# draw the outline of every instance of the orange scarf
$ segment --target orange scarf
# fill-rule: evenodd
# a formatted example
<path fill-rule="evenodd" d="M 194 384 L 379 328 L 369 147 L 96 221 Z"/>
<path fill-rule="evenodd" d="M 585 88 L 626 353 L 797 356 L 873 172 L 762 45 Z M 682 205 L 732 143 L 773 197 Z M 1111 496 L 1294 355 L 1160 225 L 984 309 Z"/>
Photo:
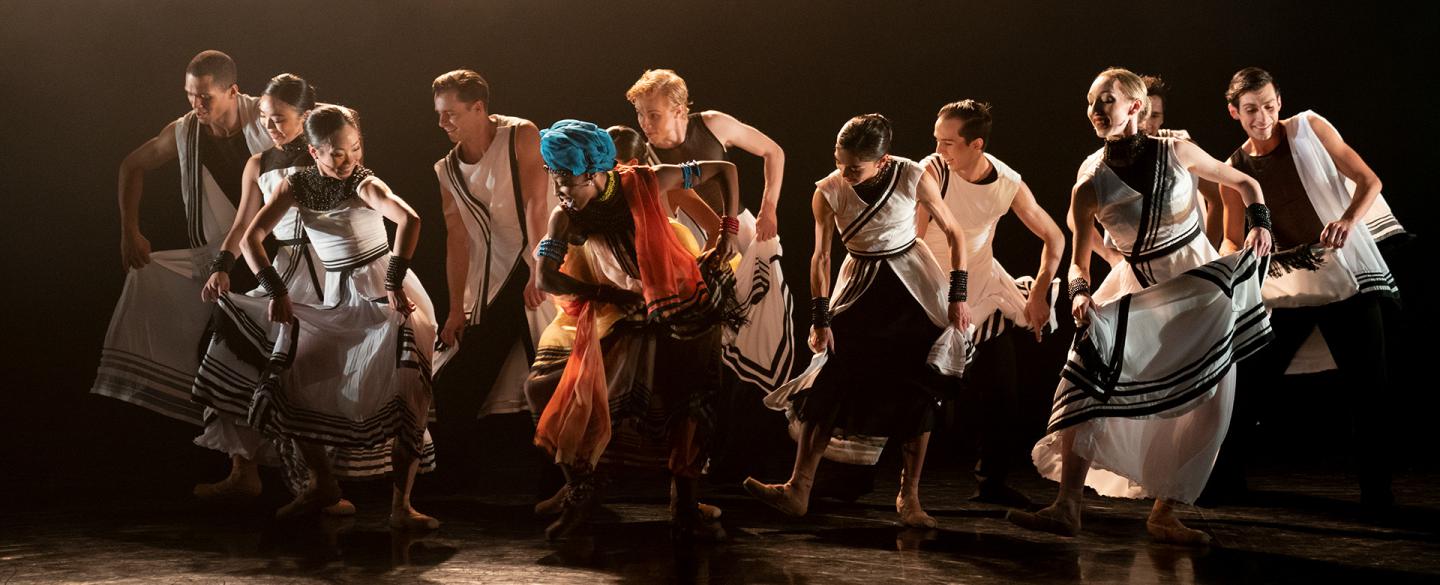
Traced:
<path fill-rule="evenodd" d="M 571 353 L 554 395 L 541 414 L 534 443 L 555 455 L 557 463 L 570 464 L 581 459 L 593 466 L 599 459 L 611 437 L 607 379 L 600 339 L 596 327 L 593 303 L 589 301 L 559 302 L 565 313 L 577 316 L 576 333 Z M 659 321 L 708 300 L 708 293 L 695 258 L 677 239 L 659 200 L 659 190 L 654 171 L 648 167 L 621 167 L 617 173 L 635 224 L 635 248 L 648 320 Z M 699 447 L 693 439 L 693 424 L 674 431 L 682 433 L 680 453 L 672 453 L 670 468 L 683 467 L 698 456 Z"/>

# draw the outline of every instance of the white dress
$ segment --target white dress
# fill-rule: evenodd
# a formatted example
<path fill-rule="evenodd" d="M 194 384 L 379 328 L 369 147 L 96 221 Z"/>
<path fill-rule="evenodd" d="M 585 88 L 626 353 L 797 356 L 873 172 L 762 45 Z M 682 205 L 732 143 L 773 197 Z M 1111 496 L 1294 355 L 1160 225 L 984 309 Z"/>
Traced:
<path fill-rule="evenodd" d="M 325 270 L 320 302 L 304 303 L 292 298 L 295 321 L 272 326 L 265 317 L 269 299 L 263 296 L 227 295 L 219 304 L 233 327 L 230 338 L 217 339 L 203 361 L 194 390 L 196 399 L 229 417 L 245 419 L 248 426 L 270 436 L 280 436 L 332 447 L 331 463 L 337 476 L 354 478 L 383 475 L 390 471 L 389 453 L 396 440 L 422 458 L 422 468 L 433 467 L 433 449 L 426 427 L 431 405 L 430 370 L 436 332 L 433 307 L 415 274 L 407 274 L 403 287 L 415 310 L 408 316 L 388 307 L 384 285 L 390 253 L 383 215 L 369 207 L 354 193 L 371 175 L 361 168 L 346 182 L 321 177 L 314 168 L 306 168 L 289 176 L 298 212 L 313 251 Z M 258 347 L 258 363 L 245 346 Z M 277 447 L 288 448 L 289 441 L 277 441 Z"/>
<path fill-rule="evenodd" d="M 1015 196 L 1021 185 L 1020 174 L 987 152 L 986 157 L 995 170 L 996 180 L 987 184 L 974 184 L 965 180 L 938 155 L 930 155 L 921 164 L 939 176 L 941 199 L 964 234 L 968 269 L 968 302 L 972 316 L 977 324 L 974 334 L 974 343 L 979 344 L 1002 333 L 1011 324 L 1024 328 L 1033 328 L 1023 310 L 1035 283 L 1034 278 L 1027 276 L 1017 279 L 1011 276 L 993 255 L 995 230 L 1000 219 L 1009 212 Z M 949 251 L 949 245 L 944 232 L 932 221 L 923 239 L 938 257 L 945 258 Z M 1045 294 L 1051 306 L 1050 317 L 1046 323 L 1039 325 L 1049 331 L 1055 330 L 1054 302 L 1060 285 L 1056 279 L 1042 288 L 1041 294 Z"/>
<path fill-rule="evenodd" d="M 1155 497 L 1191 503 L 1203 490 L 1228 427 L 1235 389 L 1233 363 L 1261 348 L 1271 338 L 1268 320 L 1259 293 L 1267 265 L 1246 251 L 1221 258 L 1204 237 L 1191 174 L 1174 158 L 1174 139 L 1157 139 L 1155 196 L 1145 196 L 1133 189 L 1102 161 L 1085 171 L 1098 196 L 1097 217 L 1125 257 L 1092 294 L 1096 305 L 1089 325 L 1078 334 L 1054 398 L 1048 432 L 1035 446 L 1031 456 L 1041 475 L 1059 482 L 1062 457 L 1060 431 L 1075 427 L 1075 453 L 1091 462 L 1085 483 L 1104 496 L 1136 498 Z"/>
<path fill-rule="evenodd" d="M 181 118 L 175 127 L 182 190 L 190 248 L 152 252 L 148 265 L 130 270 L 106 333 L 96 379 L 90 392 L 129 402 L 166 416 L 198 425 L 203 424 L 203 407 L 190 399 L 190 385 L 198 365 L 197 347 L 201 344 L 213 306 L 201 300 L 200 292 L 210 274 L 209 267 L 234 219 L 236 208 L 201 161 L 200 150 L 202 126 L 192 111 Z M 271 149 L 273 143 L 259 122 L 258 99 L 247 95 L 238 97 L 245 143 L 251 154 Z"/>

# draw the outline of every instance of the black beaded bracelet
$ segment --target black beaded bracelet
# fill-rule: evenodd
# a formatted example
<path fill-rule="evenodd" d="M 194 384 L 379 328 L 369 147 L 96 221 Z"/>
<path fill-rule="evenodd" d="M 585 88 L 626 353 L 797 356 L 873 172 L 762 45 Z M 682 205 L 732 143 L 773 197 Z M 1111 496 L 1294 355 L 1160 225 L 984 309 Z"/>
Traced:
<path fill-rule="evenodd" d="M 950 283 L 948 297 L 948 302 L 964 302 L 968 300 L 968 272 L 964 270 L 952 270 L 950 273 Z"/>
<path fill-rule="evenodd" d="M 227 250 L 221 250 L 210 263 L 208 271 L 212 274 L 222 272 L 228 274 L 233 268 L 236 261 L 235 255 Z"/>
<path fill-rule="evenodd" d="M 392 255 L 387 270 L 385 282 L 385 289 L 388 291 L 396 291 L 403 289 L 403 283 L 409 267 L 409 259 L 404 258 Z"/>
<path fill-rule="evenodd" d="M 1083 278 L 1076 278 L 1069 281 L 1068 286 L 1068 292 L 1069 296 L 1072 300 L 1077 296 L 1081 294 L 1090 295 L 1091 293 L 1090 286 L 1087 280 Z"/>
<path fill-rule="evenodd" d="M 821 296 L 812 298 L 811 312 L 812 326 L 818 328 L 827 328 L 830 324 L 829 298 L 824 296 Z"/>
<path fill-rule="evenodd" d="M 276 269 L 272 265 L 265 268 L 256 274 L 256 276 L 260 283 L 266 290 L 269 297 L 274 298 L 284 296 L 288 294 L 288 288 Z"/>
<path fill-rule="evenodd" d="M 1254 203 L 1247 206 L 1245 210 L 1246 226 L 1246 231 L 1256 228 L 1262 228 L 1268 230 L 1272 230 L 1272 220 L 1270 211 L 1266 205 L 1262 203 Z"/>

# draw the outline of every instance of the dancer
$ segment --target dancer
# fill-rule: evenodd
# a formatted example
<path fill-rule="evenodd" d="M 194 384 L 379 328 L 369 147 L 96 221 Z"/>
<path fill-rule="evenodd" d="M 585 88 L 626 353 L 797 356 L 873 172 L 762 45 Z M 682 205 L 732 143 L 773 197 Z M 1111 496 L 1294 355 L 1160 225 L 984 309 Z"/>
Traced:
<path fill-rule="evenodd" d="M 953 383 L 944 376 L 962 374 L 969 347 L 970 310 L 966 302 L 967 252 L 962 232 L 940 199 L 935 179 L 914 161 L 888 154 L 892 136 L 890 120 L 876 113 L 852 117 L 839 132 L 834 153 L 837 170 L 818 182 L 812 202 L 816 239 L 811 265 L 812 323 L 809 346 L 817 355 L 806 372 L 765 398 L 770 408 L 788 410 L 799 426 L 793 474 L 785 484 L 767 485 L 748 477 L 743 485 L 752 496 L 789 515 L 806 514 L 815 472 L 833 437 L 890 437 L 903 441 L 903 468 L 896 508 L 903 526 L 935 527 L 936 523 L 920 506 L 918 486 L 938 402 Z M 916 207 L 923 207 L 946 237 L 951 269 L 948 302 L 942 297 L 944 277 L 928 246 L 917 238 Z M 832 230 L 838 231 L 847 252 L 833 296 L 836 300 L 833 315 L 829 308 Z"/>
<path fill-rule="evenodd" d="M 628 435 L 641 443 L 624 447 L 664 446 L 664 461 L 674 480 L 672 511 L 676 537 L 718 536 L 718 524 L 703 522 L 694 497 L 713 422 L 712 402 L 719 383 L 719 323 L 739 312 L 729 289 L 734 284 L 725 259 L 731 255 L 738 195 L 734 167 L 725 161 L 617 168 L 614 143 L 605 131 L 588 122 L 562 119 L 541 134 L 541 148 L 562 205 L 551 214 L 548 233 L 539 248 L 541 289 L 559 296 L 561 312 L 542 336 L 537 358 L 525 388 L 534 412 L 540 413 L 535 440 L 561 467 L 567 479 L 562 515 L 545 531 L 549 539 L 564 537 L 584 522 L 597 503 L 603 475 L 594 468 L 603 458 L 624 462 L 625 456 L 610 451 L 612 433 Z M 698 247 L 686 229 L 665 217 L 659 194 L 718 177 L 727 195 L 725 226 L 716 250 L 697 261 Z"/>
<path fill-rule="evenodd" d="M 491 113 L 490 86 L 476 71 L 459 68 L 439 76 L 432 82 L 432 93 L 439 126 L 456 146 L 434 165 L 446 224 L 446 262 L 450 307 L 440 334 L 436 357 L 436 390 L 442 442 L 456 454 L 453 467 L 469 477 L 479 448 L 473 423 L 479 415 L 524 411 L 523 383 L 535 356 L 536 339 L 556 313 L 532 277 L 534 243 L 543 232 L 554 199 L 539 151 L 539 132 L 530 120 Z"/>
<path fill-rule="evenodd" d="M 1096 245 L 1090 229 L 1076 229 L 1070 266 L 1072 314 L 1081 327 L 1055 394 L 1047 435 L 1037 443 L 1031 455 L 1040 474 L 1062 484 L 1054 504 L 1033 514 L 1011 510 L 1009 519 L 1022 527 L 1073 536 L 1080 530 L 1085 485 L 1108 497 L 1156 498 L 1146 526 L 1156 540 L 1191 545 L 1208 544 L 1209 535 L 1182 525 L 1174 511 L 1174 503 L 1192 503 L 1202 489 L 1227 428 L 1234 391 L 1233 363 L 1261 347 L 1270 336 L 1258 292 L 1270 246 L 1269 217 L 1256 181 L 1211 158 L 1195 145 L 1178 139 L 1149 137 L 1138 130 L 1146 104 L 1145 82 L 1128 70 L 1111 68 L 1100 73 L 1089 87 L 1087 113 L 1098 137 L 1105 140 L 1104 157 L 1072 189 L 1071 225 L 1088 226 L 1098 219 L 1124 256 L 1092 295 L 1088 284 L 1091 253 Z M 1194 192 L 1195 174 L 1235 190 L 1246 202 L 1253 226 L 1245 237 L 1245 252 L 1221 258 L 1201 233 L 1201 218 Z"/>
<path fill-rule="evenodd" d="M 653 152 L 652 162 L 678 164 L 693 160 L 724 160 L 728 148 L 737 147 L 764 159 L 765 186 L 758 217 L 744 210 L 737 217 L 740 224 L 735 243 L 742 256 L 736 269 L 738 298 L 742 300 L 746 315 L 743 325 L 724 331 L 723 361 L 727 367 L 718 405 L 722 427 L 717 430 L 709 473 L 711 480 L 728 484 L 745 476 L 763 448 L 745 428 L 766 422 L 769 415 L 755 400 L 757 395 L 774 391 L 790 374 L 794 357 L 794 339 L 791 313 L 793 302 L 784 281 L 781 259 L 784 253 L 776 233 L 776 212 L 783 176 L 785 156 L 780 146 L 762 132 L 720 111 L 691 112 L 687 82 L 670 69 L 647 70 L 626 93 Z M 721 191 L 718 185 L 701 181 L 690 194 L 683 190 L 665 194 L 674 216 L 693 229 L 696 239 L 714 244 L 713 213 L 720 211 Z M 715 212 L 695 210 L 695 194 Z"/>
<path fill-rule="evenodd" d="M 1015 170 L 987 152 L 993 120 L 989 104 L 968 99 L 944 105 L 938 112 L 934 130 L 936 152 L 920 163 L 939 186 L 939 196 L 963 234 L 969 271 L 969 306 L 978 323 L 974 338 L 978 359 L 966 376 L 966 385 L 976 389 L 979 399 L 980 432 L 975 472 L 978 488 L 970 499 L 1020 508 L 1030 505 L 1027 497 L 1005 484 L 1018 424 L 1016 385 L 1015 331 L 1007 331 L 1009 323 L 1028 330 L 1038 343 L 1046 330 L 1054 331 L 1054 298 L 1059 289 L 1056 275 L 1065 246 L 1064 235 Z M 1014 279 L 993 256 L 994 233 L 999 219 L 1011 210 L 1043 244 L 1037 276 Z M 931 230 L 929 214 L 923 208 L 918 211 L 919 235 L 937 255 L 949 252 L 948 237 L 942 230 Z"/>
<path fill-rule="evenodd" d="M 282 74 L 271 79 L 259 99 L 258 106 L 261 122 L 276 146 L 249 158 L 242 173 L 240 201 L 232 224 L 209 268 L 210 276 L 199 294 L 204 302 L 215 302 L 230 292 L 230 275 L 245 231 L 262 205 L 271 198 L 278 182 L 301 168 L 313 166 L 303 134 L 304 118 L 315 105 L 315 89 L 301 78 L 290 74 Z M 196 485 L 193 493 L 202 499 L 257 497 L 263 488 L 256 464 L 262 457 L 272 459 L 277 455 L 269 441 L 244 424 L 245 412 L 259 371 L 249 371 L 245 383 L 234 385 L 238 417 L 223 416 L 219 410 L 206 408 L 204 433 L 195 440 L 196 444 L 222 451 L 232 458 L 231 474 L 220 482 Z M 274 263 L 296 302 L 313 303 L 319 302 L 318 261 L 311 252 L 298 215 L 292 211 L 277 226 L 275 233 L 280 242 Z M 195 385 L 221 388 L 234 378 L 217 372 L 202 359 Z M 215 346 L 225 344 L 221 338 L 213 341 L 206 355 L 217 355 L 228 350 Z M 264 291 L 258 288 L 245 294 L 254 297 L 264 296 Z M 223 326 L 232 324 L 223 314 L 215 323 Z M 354 511 L 347 501 L 336 512 Z"/>
<path fill-rule="evenodd" d="M 169 124 L 156 136 L 128 154 L 120 166 L 119 193 L 122 268 L 128 271 L 124 288 L 107 330 L 93 393 L 116 398 L 198 426 L 203 424 L 204 407 L 191 401 L 190 388 L 198 363 L 196 348 L 202 341 L 212 306 L 202 301 L 200 292 L 209 273 L 208 266 L 219 251 L 224 230 L 231 225 L 241 193 L 241 177 L 249 157 L 272 147 L 272 139 L 261 125 L 257 99 L 239 92 L 234 61 L 221 51 L 209 50 L 197 54 L 186 67 L 184 84 L 192 110 Z M 190 248 L 152 252 L 148 241 L 140 232 L 138 215 L 145 174 L 177 158 L 180 164 L 182 202 L 185 206 Z"/>
<path fill-rule="evenodd" d="M 1382 188 L 1379 178 L 1327 120 L 1310 110 L 1281 120 L 1282 97 L 1271 73 L 1252 67 L 1235 73 L 1226 94 L 1229 112 L 1247 134 L 1247 140 L 1230 156 L 1229 164 L 1260 182 L 1274 211 L 1276 245 L 1282 248 L 1324 246 L 1319 271 L 1294 273 L 1266 284 L 1265 297 L 1276 336 L 1275 342 L 1240 368 L 1241 384 L 1256 389 L 1276 387 L 1299 348 L 1318 328 L 1348 387 L 1389 388 L 1385 312 L 1399 297 L 1387 264 L 1363 220 Z M 1355 423 L 1362 503 L 1375 508 L 1387 508 L 1394 501 L 1391 489 L 1391 415 L 1387 401 L 1362 400 L 1349 410 Z M 1237 399 L 1237 429 L 1227 441 L 1210 494 L 1218 503 L 1244 495 L 1243 458 L 1251 446 L 1256 409 L 1250 405 L 1260 398 L 1246 394 Z M 1227 237 L 1232 243 L 1240 238 L 1244 201 L 1234 192 L 1225 190 Z"/>
<path fill-rule="evenodd" d="M 428 296 L 408 267 L 421 227 L 418 215 L 364 166 L 360 126 L 352 110 L 330 105 L 315 108 L 304 124 L 315 165 L 284 178 L 248 229 L 242 244 L 246 258 L 270 297 L 263 313 L 278 326 L 273 332 L 272 350 L 248 408 L 250 427 L 293 439 L 310 471 L 309 486 L 276 514 L 286 518 L 336 503 L 341 495 L 324 447 L 389 451 L 393 488 L 389 525 L 401 529 L 430 529 L 439 521 L 415 511 L 410 502 L 414 479 L 428 436 L 425 429 L 431 402 L 430 367 L 436 328 Z M 292 207 L 297 207 L 316 254 L 326 268 L 322 305 L 296 303 L 260 244 Z M 397 223 L 393 253 L 386 237 L 384 218 Z M 235 305 L 251 305 L 247 297 L 234 297 Z M 251 315 L 236 311 L 237 319 Z"/>

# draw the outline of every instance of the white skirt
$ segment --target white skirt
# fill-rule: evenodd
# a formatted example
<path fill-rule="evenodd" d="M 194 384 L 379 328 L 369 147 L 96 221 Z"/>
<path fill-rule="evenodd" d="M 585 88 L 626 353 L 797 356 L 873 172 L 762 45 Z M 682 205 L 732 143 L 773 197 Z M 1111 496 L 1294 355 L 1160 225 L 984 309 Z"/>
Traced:
<path fill-rule="evenodd" d="M 265 318 L 269 298 L 244 295 L 228 295 L 219 302 L 224 320 L 195 377 L 194 396 L 229 424 L 215 425 L 196 444 L 224 450 L 238 446 L 228 427 L 237 423 L 265 434 L 323 444 L 330 448 L 333 471 L 341 477 L 355 478 L 382 475 L 390 472 L 390 451 L 396 439 L 421 456 L 423 471 L 433 468 L 433 446 L 426 428 L 431 404 L 430 371 L 436 328 L 429 298 L 413 274 L 406 276 L 405 291 L 416 309 L 408 318 L 386 305 L 383 284 L 388 255 L 355 269 L 325 273 L 324 304 L 294 302 L 295 323 L 273 325 Z M 276 441 L 283 459 L 290 446 L 287 441 Z"/>
<path fill-rule="evenodd" d="M 725 328 L 723 340 L 723 362 L 739 379 L 752 384 L 767 393 L 774 391 L 789 377 L 794 357 L 794 334 L 792 321 L 793 299 L 786 285 L 781 267 L 782 248 L 778 236 L 766 241 L 755 241 L 755 219 L 748 210 L 740 215 L 741 228 L 735 240 L 742 255 L 736 273 L 736 295 L 746 312 L 746 323 L 737 329 Z"/>
<path fill-rule="evenodd" d="M 1127 263 L 1117 264 L 1095 294 L 1096 305 L 1089 326 L 1077 335 L 1055 396 L 1047 435 L 1036 444 L 1031 455 L 1040 475 L 1059 482 L 1062 456 L 1060 432 L 1073 427 L 1076 433 L 1075 453 L 1091 462 L 1085 483 L 1104 496 L 1133 498 L 1152 497 L 1192 503 L 1204 488 L 1228 427 L 1234 396 L 1234 363 L 1263 347 L 1272 335 L 1259 292 L 1268 264 L 1246 252 L 1215 259 L 1176 276 L 1179 269 L 1216 255 L 1206 242 L 1197 243 L 1172 255 L 1170 278 L 1143 290 Z"/>

